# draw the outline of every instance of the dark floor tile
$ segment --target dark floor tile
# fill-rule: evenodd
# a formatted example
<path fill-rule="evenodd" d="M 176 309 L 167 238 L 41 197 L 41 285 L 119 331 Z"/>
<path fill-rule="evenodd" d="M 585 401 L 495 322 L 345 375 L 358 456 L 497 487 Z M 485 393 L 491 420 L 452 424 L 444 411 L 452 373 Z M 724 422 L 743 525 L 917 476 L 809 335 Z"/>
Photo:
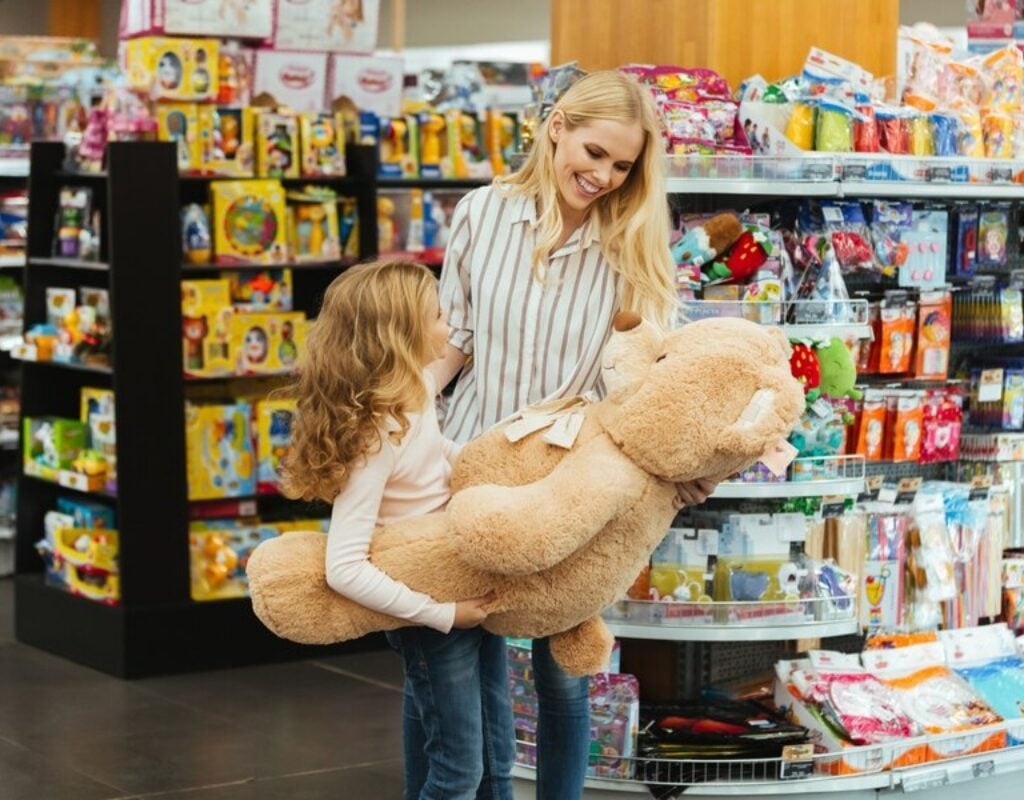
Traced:
<path fill-rule="evenodd" d="M 374 651 L 370 651 L 320 659 L 312 663 L 319 665 L 327 665 L 374 681 L 381 682 L 400 691 L 403 681 L 403 674 L 401 658 L 391 648 Z"/>
<path fill-rule="evenodd" d="M 400 762 L 385 762 L 337 770 L 284 776 L 228 785 L 199 787 L 184 791 L 161 794 L 159 800 L 402 800 L 402 771 Z M 143 795 L 131 800 L 145 800 Z"/>
<path fill-rule="evenodd" d="M 10 578 L 0 578 L 0 643 L 14 641 L 13 580 Z"/>
<path fill-rule="evenodd" d="M 120 796 L 124 793 L 73 770 L 54 764 L 52 760 L 0 738 L 0 797 L 6 800 L 103 800 Z"/>

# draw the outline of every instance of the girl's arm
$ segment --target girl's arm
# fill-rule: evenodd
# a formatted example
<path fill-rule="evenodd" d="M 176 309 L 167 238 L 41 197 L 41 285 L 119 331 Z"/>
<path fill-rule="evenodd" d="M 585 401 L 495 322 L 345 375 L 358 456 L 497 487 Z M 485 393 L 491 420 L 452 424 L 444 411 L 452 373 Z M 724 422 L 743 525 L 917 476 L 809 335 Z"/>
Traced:
<path fill-rule="evenodd" d="M 427 369 L 434 378 L 437 393 L 444 389 L 459 372 L 467 361 L 467 355 L 460 349 L 449 342 L 446 346 L 446 351 L 444 356 L 428 365 Z"/>
<path fill-rule="evenodd" d="M 426 594 L 414 591 L 404 584 L 393 579 L 370 562 L 368 554 L 386 484 L 394 465 L 394 452 L 390 444 L 384 443 L 380 452 L 369 456 L 366 465 L 354 469 L 342 492 L 334 501 L 326 551 L 326 575 L 328 585 L 336 592 L 371 610 L 430 627 L 444 633 L 451 631 L 455 616 L 455 603 L 439 603 Z"/>

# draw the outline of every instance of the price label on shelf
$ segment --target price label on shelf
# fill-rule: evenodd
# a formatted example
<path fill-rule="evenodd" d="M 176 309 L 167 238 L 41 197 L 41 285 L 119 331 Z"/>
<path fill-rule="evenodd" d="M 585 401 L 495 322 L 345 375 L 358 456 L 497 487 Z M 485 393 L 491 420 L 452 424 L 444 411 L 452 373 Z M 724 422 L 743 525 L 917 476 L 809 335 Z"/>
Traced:
<path fill-rule="evenodd" d="M 821 517 L 825 519 L 839 517 L 843 515 L 846 505 L 846 500 L 844 496 L 827 496 L 822 498 L 820 510 Z"/>
<path fill-rule="evenodd" d="M 884 475 L 869 476 L 866 480 L 866 490 L 858 496 L 858 503 L 878 501 L 880 499 L 879 494 L 884 482 Z"/>
<path fill-rule="evenodd" d="M 795 780 L 804 779 L 812 776 L 814 772 L 814 744 L 802 744 L 800 745 L 788 745 L 783 748 L 779 770 L 779 779 L 784 780 Z"/>
<path fill-rule="evenodd" d="M 920 489 L 923 482 L 922 477 L 914 477 L 912 478 L 905 478 L 900 480 L 897 486 L 897 495 L 894 501 L 898 504 L 909 504 L 913 503 L 917 493 Z"/>
<path fill-rule="evenodd" d="M 980 377 L 978 392 L 978 402 L 996 402 L 1002 399 L 1004 380 L 1004 370 L 1000 368 L 983 370 Z"/>
<path fill-rule="evenodd" d="M 970 489 L 969 500 L 983 500 L 987 499 L 994 480 L 991 475 L 975 475 L 971 482 Z"/>

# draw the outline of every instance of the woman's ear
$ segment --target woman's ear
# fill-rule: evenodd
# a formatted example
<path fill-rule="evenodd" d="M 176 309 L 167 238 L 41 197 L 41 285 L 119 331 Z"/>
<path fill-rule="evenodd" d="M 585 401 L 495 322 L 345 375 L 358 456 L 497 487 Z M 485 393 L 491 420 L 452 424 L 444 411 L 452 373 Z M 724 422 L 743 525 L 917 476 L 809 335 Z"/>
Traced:
<path fill-rule="evenodd" d="M 561 136 L 565 126 L 565 120 L 563 112 L 559 110 L 554 110 L 551 114 L 549 118 L 548 128 L 549 136 L 552 142 L 556 144 Z"/>

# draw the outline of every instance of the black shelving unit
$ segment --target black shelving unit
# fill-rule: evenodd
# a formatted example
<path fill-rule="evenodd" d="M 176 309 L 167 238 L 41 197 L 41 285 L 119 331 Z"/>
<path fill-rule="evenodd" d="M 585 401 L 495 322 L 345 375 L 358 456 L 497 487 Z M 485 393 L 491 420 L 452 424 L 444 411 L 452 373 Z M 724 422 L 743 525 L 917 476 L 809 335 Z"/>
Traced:
<path fill-rule="evenodd" d="M 45 318 L 45 291 L 48 286 L 100 286 L 109 288 L 113 336 L 112 369 L 27 362 L 22 366 L 22 416 L 56 415 L 77 418 L 82 386 L 112 387 L 116 402 L 118 489 L 116 496 L 91 492 L 86 496 L 116 508 L 120 545 L 121 604 L 107 607 L 45 584 L 42 563 L 33 545 L 43 534 L 43 517 L 62 493 L 84 494 L 24 475 L 19 478 L 15 597 L 16 637 L 23 642 L 123 678 L 321 655 L 380 646 L 380 636 L 328 649 L 299 646 L 274 637 L 255 617 L 248 599 L 194 603 L 189 596 L 188 522 L 194 514 L 187 496 L 184 406 L 193 386 L 182 377 L 180 282 L 184 275 L 222 269 L 220 265 L 183 268 L 179 216 L 183 203 L 205 201 L 212 178 L 179 180 L 173 145 L 164 143 L 111 143 L 106 173 L 83 176 L 63 172 L 64 147 L 58 143 L 33 144 L 30 175 L 29 264 L 24 273 L 26 327 Z M 53 224 L 61 186 L 84 185 L 92 187 L 94 207 L 102 209 L 104 230 L 99 264 L 50 258 Z M 312 180 L 357 198 L 362 259 L 376 255 L 376 163 L 372 147 L 351 147 L 347 178 Z M 315 318 L 327 284 L 352 261 L 296 268 L 293 274 L 295 308 Z M 294 517 L 309 511 L 296 504 Z"/>

